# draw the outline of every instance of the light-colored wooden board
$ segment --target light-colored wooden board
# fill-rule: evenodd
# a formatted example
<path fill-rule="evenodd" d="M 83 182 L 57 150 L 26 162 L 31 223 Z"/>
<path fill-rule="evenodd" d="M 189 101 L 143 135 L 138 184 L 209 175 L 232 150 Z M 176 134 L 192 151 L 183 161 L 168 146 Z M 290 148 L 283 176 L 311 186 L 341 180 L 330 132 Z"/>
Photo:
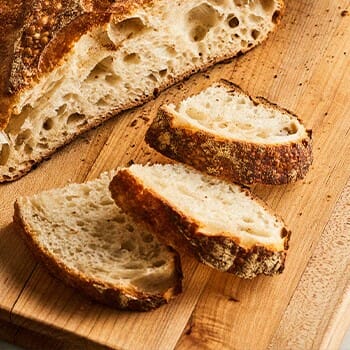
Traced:
<path fill-rule="evenodd" d="M 126 113 L 89 133 L 61 151 L 30 174 L 16 183 L 0 186 L 0 317 L 6 326 L 0 336 L 8 339 L 35 339 L 37 334 L 46 334 L 47 340 L 56 339 L 70 347 L 94 348 L 101 346 L 118 349 L 264 349 L 336 349 L 347 325 L 342 319 L 349 307 L 349 216 L 348 180 L 350 173 L 350 120 L 348 113 L 350 106 L 350 21 L 344 10 L 349 10 L 349 1 L 310 1 L 287 1 L 286 15 L 278 29 L 265 43 L 244 56 L 200 74 L 162 94 L 157 100 L 143 107 Z M 150 313 L 119 312 L 90 301 L 48 274 L 44 268 L 36 263 L 11 224 L 14 200 L 18 196 L 65 185 L 71 181 L 79 182 L 96 177 L 100 172 L 131 162 L 166 161 L 143 143 L 144 134 L 159 105 L 167 101 L 176 101 L 205 87 L 213 81 L 223 77 L 230 79 L 254 95 L 261 95 L 297 113 L 314 132 L 314 164 L 306 179 L 296 184 L 278 187 L 255 186 L 253 190 L 284 218 L 293 233 L 285 273 L 274 278 L 260 277 L 252 281 L 245 281 L 230 275 L 213 271 L 187 257 L 183 257 L 184 273 L 184 293 L 170 304 Z"/>

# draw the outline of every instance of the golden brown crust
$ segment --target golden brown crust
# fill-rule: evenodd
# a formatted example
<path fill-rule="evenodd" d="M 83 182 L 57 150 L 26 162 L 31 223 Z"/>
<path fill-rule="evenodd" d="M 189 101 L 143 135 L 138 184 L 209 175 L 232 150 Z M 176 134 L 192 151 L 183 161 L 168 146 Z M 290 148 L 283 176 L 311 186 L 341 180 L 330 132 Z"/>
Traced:
<path fill-rule="evenodd" d="M 244 184 L 260 183 L 274 185 L 286 184 L 296 181 L 305 177 L 313 161 L 311 130 L 307 136 L 297 141 L 281 144 L 264 144 L 248 142 L 240 140 L 229 139 L 190 127 L 175 124 L 175 118 L 166 106 L 160 108 L 158 114 L 146 134 L 146 142 L 152 147 L 164 155 L 175 160 L 188 164 L 201 171 L 227 180 Z M 263 104 L 283 112 L 291 113 L 262 98 L 250 98 L 254 103 Z M 244 93 L 238 86 L 226 81 L 219 82 L 229 87 L 228 92 L 237 90 Z"/>
<path fill-rule="evenodd" d="M 281 237 L 285 239 L 284 250 L 277 251 L 264 246 L 254 246 L 247 248 L 241 247 L 237 241 L 225 235 L 209 236 L 202 232 L 198 224 L 179 212 L 163 199 L 149 189 L 145 188 L 128 170 L 120 169 L 110 184 L 111 195 L 119 206 L 136 220 L 142 223 L 155 233 L 160 241 L 193 256 L 203 263 L 217 269 L 231 273 L 243 278 L 253 278 L 259 274 L 272 275 L 281 273 L 284 268 L 290 233 L 286 228 L 281 229 Z"/>
<path fill-rule="evenodd" d="M 24 0 L 12 0 L 14 1 L 1 2 L 0 7 L 0 73 L 1 77 L 0 82 L 0 130 L 4 129 L 8 120 L 9 110 L 12 103 L 8 89 L 12 63 L 14 59 L 14 45 L 20 34 L 20 30 L 22 26 L 24 7 Z"/>
<path fill-rule="evenodd" d="M 21 213 L 20 205 L 16 202 L 14 206 L 15 210 L 14 215 L 14 222 L 18 231 L 36 258 L 47 267 L 51 274 L 65 282 L 68 285 L 79 290 L 93 299 L 101 303 L 124 310 L 141 311 L 149 311 L 169 302 L 173 298 L 182 292 L 182 272 L 180 258 L 177 252 L 172 250 L 174 258 L 176 284 L 162 294 L 152 294 L 131 288 L 119 287 L 96 279 L 92 279 L 82 274 L 76 272 L 70 269 L 62 262 L 58 260 L 37 241 L 35 233 L 27 222 L 25 218 Z"/>
<path fill-rule="evenodd" d="M 54 0 L 50 1 L 42 0 L 14 0 L 9 6 L 7 2 L 0 4 L 0 30 L 1 34 L 0 45 L 0 70 L 2 79 L 0 85 L 0 130 L 5 128 L 8 122 L 12 104 L 14 103 L 19 92 L 23 89 L 27 89 L 44 74 L 49 72 L 59 65 L 65 55 L 69 52 L 76 41 L 83 35 L 95 27 L 103 25 L 109 22 L 112 16 L 115 21 L 121 21 L 138 7 L 152 4 L 154 0 L 118 0 L 114 1 L 106 0 Z"/>

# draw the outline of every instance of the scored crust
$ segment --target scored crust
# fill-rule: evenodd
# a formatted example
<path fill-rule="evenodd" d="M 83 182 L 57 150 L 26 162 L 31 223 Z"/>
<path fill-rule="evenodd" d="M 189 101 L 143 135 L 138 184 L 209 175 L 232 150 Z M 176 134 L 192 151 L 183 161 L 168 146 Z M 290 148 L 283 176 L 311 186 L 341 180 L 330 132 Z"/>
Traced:
<path fill-rule="evenodd" d="M 313 161 L 312 150 L 312 133 L 308 130 L 305 137 L 296 141 L 280 144 L 266 144 L 249 142 L 241 140 L 227 139 L 222 136 L 197 129 L 195 127 L 176 125 L 176 118 L 166 105 L 160 108 L 156 117 L 146 134 L 145 140 L 150 146 L 169 158 L 188 164 L 201 171 L 231 181 L 246 184 L 261 183 L 265 184 L 278 185 L 294 182 L 305 177 Z M 236 85 L 230 82 L 222 80 L 218 84 L 228 89 L 228 93 L 236 91 L 248 96 L 255 103 L 260 104 L 294 116 L 292 113 L 272 103 L 261 97 L 253 98 L 249 96 Z"/>
<path fill-rule="evenodd" d="M 149 311 L 169 302 L 173 298 L 182 292 L 182 272 L 180 258 L 176 251 L 172 250 L 174 259 L 176 285 L 170 288 L 163 294 L 152 294 L 131 288 L 119 286 L 96 279 L 90 278 L 82 273 L 77 273 L 58 260 L 46 249 L 41 245 L 26 219 L 21 212 L 21 205 L 16 201 L 14 206 L 15 210 L 14 215 L 14 222 L 18 231 L 36 258 L 37 258 L 46 266 L 53 276 L 60 279 L 70 286 L 79 290 L 90 297 L 99 302 L 122 310 L 143 311 Z"/>
<path fill-rule="evenodd" d="M 254 245 L 250 248 L 245 248 L 240 245 L 238 238 L 234 240 L 223 233 L 223 235 L 209 236 L 201 232 L 200 224 L 177 210 L 153 191 L 144 187 L 128 170 L 122 169 L 117 172 L 110 185 L 111 194 L 116 203 L 126 212 L 136 220 L 142 223 L 157 236 L 160 241 L 193 256 L 201 262 L 216 269 L 234 274 L 242 278 L 251 279 L 260 274 L 271 275 L 283 273 L 290 233 L 284 226 L 280 234 L 284 241 L 284 251 L 277 251 L 270 247 Z"/>

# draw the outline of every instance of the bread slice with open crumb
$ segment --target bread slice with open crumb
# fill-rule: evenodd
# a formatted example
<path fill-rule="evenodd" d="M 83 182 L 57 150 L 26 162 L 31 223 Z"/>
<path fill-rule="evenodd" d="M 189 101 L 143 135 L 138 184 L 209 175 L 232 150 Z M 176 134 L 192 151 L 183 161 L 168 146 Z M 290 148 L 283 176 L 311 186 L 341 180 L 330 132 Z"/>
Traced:
<path fill-rule="evenodd" d="M 146 142 L 165 156 L 190 165 L 201 171 L 236 182 L 246 184 L 259 183 L 276 185 L 289 183 L 304 178 L 312 163 L 312 144 L 311 131 L 307 130 L 296 116 L 290 112 L 273 104 L 262 98 L 252 98 L 235 85 L 225 80 L 221 80 L 200 93 L 184 100 L 177 106 L 171 104 L 162 106 L 146 135 Z"/>
<path fill-rule="evenodd" d="M 104 172 L 100 178 L 85 184 L 73 184 L 61 189 L 52 190 L 29 197 L 23 197 L 16 200 L 14 219 L 28 245 L 36 256 L 48 267 L 51 272 L 69 285 L 77 288 L 97 301 L 122 309 L 144 311 L 156 308 L 165 303 L 181 292 L 182 276 L 180 260 L 177 253 L 159 242 L 155 236 L 137 224 L 117 207 L 111 197 L 108 186 L 113 174 Z"/>
<path fill-rule="evenodd" d="M 260 274 L 273 275 L 283 272 L 290 234 L 282 220 L 270 212 L 264 203 L 251 196 L 248 191 L 236 185 L 199 172 L 182 164 L 169 165 L 150 165 L 144 166 L 135 164 L 127 168 L 120 168 L 110 185 L 112 196 L 118 205 L 129 214 L 152 230 L 162 242 L 192 254 L 201 262 L 214 268 L 235 274 L 244 278 L 252 278 Z"/>
<path fill-rule="evenodd" d="M 283 0 L 198 1 L 194 0 L 69 0 L 63 1 L 17 0 L 0 2 L 0 106 L 0 178 L 0 182 L 15 180 L 27 173 L 31 168 L 80 134 L 95 127 L 120 112 L 139 105 L 156 96 L 160 91 L 198 71 L 203 70 L 214 64 L 250 50 L 267 38 L 268 34 L 274 30 L 281 17 L 284 7 Z"/>

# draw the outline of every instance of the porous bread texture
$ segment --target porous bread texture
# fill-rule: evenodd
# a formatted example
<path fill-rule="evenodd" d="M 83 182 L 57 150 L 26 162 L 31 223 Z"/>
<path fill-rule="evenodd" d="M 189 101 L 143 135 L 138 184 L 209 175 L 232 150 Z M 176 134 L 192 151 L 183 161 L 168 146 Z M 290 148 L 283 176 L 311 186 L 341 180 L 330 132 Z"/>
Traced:
<path fill-rule="evenodd" d="M 136 223 L 119 208 L 115 204 L 108 189 L 113 173 L 103 173 L 99 179 L 83 184 L 74 184 L 61 189 L 52 190 L 29 197 L 19 198 L 16 203 L 15 220 L 22 228 L 23 236 L 35 254 L 39 256 L 54 274 L 59 276 L 70 285 L 78 288 L 98 301 L 123 309 L 144 310 L 155 308 L 167 302 L 181 291 L 181 267 L 178 254 L 159 242 L 155 236 Z"/>
<path fill-rule="evenodd" d="M 229 85 L 224 85 L 219 83 L 211 86 L 197 95 L 188 98 L 180 102 L 178 108 L 172 104 L 167 106 L 169 112 L 175 114 L 174 126 L 186 126 L 199 129 L 225 138 L 264 144 L 278 144 L 292 142 L 308 136 L 304 127 L 297 118 L 286 111 L 269 106 L 263 103 L 258 103 L 254 101 L 247 95 L 237 89 L 232 90 Z"/>
<path fill-rule="evenodd" d="M 171 165 L 162 165 L 158 164 L 142 166 L 137 164 L 127 168 L 119 169 L 110 186 L 112 196 L 117 204 L 137 220 L 142 222 L 152 229 L 161 241 L 192 254 L 200 261 L 205 264 L 223 271 L 230 272 L 244 278 L 252 278 L 262 273 L 269 275 L 279 273 L 283 271 L 290 233 L 286 228 L 282 220 L 271 213 L 263 203 L 252 196 L 241 187 L 201 173 L 184 165 L 179 164 Z"/>
<path fill-rule="evenodd" d="M 307 130 L 296 116 L 290 112 L 262 98 L 252 98 L 237 86 L 225 80 L 221 80 L 203 91 L 180 102 L 178 106 L 172 104 L 161 106 L 158 114 L 146 134 L 146 142 L 162 154 L 178 161 L 183 162 L 209 174 L 221 177 L 231 181 L 247 184 L 258 183 L 271 184 L 275 185 L 289 183 L 304 178 L 312 163 L 312 144 L 311 131 Z"/>
<path fill-rule="evenodd" d="M 0 182 L 17 179 L 30 170 L 32 166 L 51 154 L 59 147 L 70 141 L 77 135 L 97 125 L 121 111 L 141 104 L 155 95 L 162 89 L 199 70 L 248 50 L 264 40 L 274 28 L 282 11 L 283 3 L 278 0 L 195 1 L 195 0 L 178 1 L 158 0 L 151 6 L 137 8 L 129 17 L 121 22 L 114 21 L 94 29 L 80 38 L 65 57 L 64 63 L 48 74 L 42 76 L 32 88 L 22 90 L 5 131 L 9 139 L 9 143 L 0 145 Z"/>

